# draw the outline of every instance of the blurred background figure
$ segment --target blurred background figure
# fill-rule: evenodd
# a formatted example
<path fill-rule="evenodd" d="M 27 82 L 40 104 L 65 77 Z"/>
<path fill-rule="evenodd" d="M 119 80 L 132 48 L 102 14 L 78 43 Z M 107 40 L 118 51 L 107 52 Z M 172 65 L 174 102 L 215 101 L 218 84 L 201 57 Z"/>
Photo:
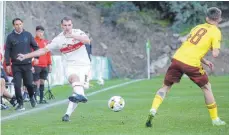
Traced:
<path fill-rule="evenodd" d="M 39 103 L 42 104 L 47 103 L 46 99 L 45 101 L 44 98 L 44 83 L 47 78 L 49 71 L 50 73 L 52 68 L 51 63 L 52 63 L 51 59 L 51 55 L 50 52 L 49 52 L 45 54 L 40 56 L 38 64 L 33 64 L 34 69 L 33 78 L 35 91 L 36 95 L 36 100 L 38 101 L 39 99 Z M 36 29 L 36 33 L 35 40 L 37 43 L 39 47 L 39 48 L 43 48 L 48 44 L 48 40 L 44 39 L 44 32 L 45 30 L 43 26 L 37 26 Z"/>

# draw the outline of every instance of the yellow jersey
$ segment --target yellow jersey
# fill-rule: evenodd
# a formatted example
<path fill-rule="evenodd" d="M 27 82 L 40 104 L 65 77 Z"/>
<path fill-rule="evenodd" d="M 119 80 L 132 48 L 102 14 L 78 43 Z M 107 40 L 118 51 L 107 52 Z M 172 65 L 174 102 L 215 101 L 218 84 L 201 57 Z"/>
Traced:
<path fill-rule="evenodd" d="M 220 49 L 221 37 L 221 32 L 219 28 L 217 26 L 206 23 L 204 24 L 202 24 L 198 25 L 192 29 L 187 39 L 176 52 L 173 57 L 173 58 L 186 64 L 192 66 L 197 67 L 201 67 L 201 60 L 206 54 L 210 49 L 216 49 L 214 48 Z"/>

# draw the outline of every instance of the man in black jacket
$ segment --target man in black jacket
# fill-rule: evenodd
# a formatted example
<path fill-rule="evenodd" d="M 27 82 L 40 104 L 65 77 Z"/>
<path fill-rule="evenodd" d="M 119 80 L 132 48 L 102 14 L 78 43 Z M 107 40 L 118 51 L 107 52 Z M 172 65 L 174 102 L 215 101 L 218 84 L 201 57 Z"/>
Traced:
<path fill-rule="evenodd" d="M 23 100 L 21 92 L 22 79 L 23 77 L 23 83 L 26 87 L 28 91 L 30 99 L 31 106 L 34 107 L 36 106 L 36 102 L 34 96 L 34 92 L 32 83 L 33 79 L 32 72 L 32 64 L 31 59 L 27 59 L 22 61 L 17 60 L 17 55 L 20 53 L 29 53 L 33 50 L 35 50 L 39 49 L 39 48 L 33 37 L 31 33 L 28 32 L 23 29 L 23 21 L 19 18 L 15 18 L 12 22 L 14 29 L 7 37 L 6 43 L 5 56 L 6 65 L 7 65 L 6 69 L 8 73 L 10 72 L 11 68 L 10 63 L 10 59 L 12 63 L 12 69 L 14 81 L 15 92 L 18 104 L 19 104 L 16 109 L 17 110 L 26 110 L 23 106 Z M 35 64 L 38 63 L 38 59 L 36 57 L 35 60 Z"/>

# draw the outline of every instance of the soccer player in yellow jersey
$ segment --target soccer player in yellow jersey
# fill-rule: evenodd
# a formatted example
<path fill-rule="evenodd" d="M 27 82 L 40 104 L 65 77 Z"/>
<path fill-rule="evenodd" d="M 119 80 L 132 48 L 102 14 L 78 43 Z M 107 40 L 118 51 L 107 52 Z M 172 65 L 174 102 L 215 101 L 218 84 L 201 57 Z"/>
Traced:
<path fill-rule="evenodd" d="M 221 10 L 215 7 L 212 7 L 207 10 L 206 19 L 206 23 L 198 25 L 192 29 L 188 38 L 187 39 L 176 52 L 173 57 L 172 62 L 170 66 L 167 71 L 164 81 L 164 85 L 157 92 L 153 101 L 148 118 L 146 124 L 147 128 L 152 126 L 152 120 L 155 116 L 158 109 L 160 105 L 164 99 L 167 93 L 171 88 L 173 84 L 179 82 L 183 74 L 185 74 L 195 83 L 201 88 L 204 94 L 205 100 L 206 105 L 209 111 L 210 116 L 212 120 L 212 124 L 218 126 L 227 124 L 218 117 L 217 106 L 212 92 L 211 85 L 208 80 L 208 77 L 200 64 L 202 63 L 206 65 L 213 70 L 213 64 L 209 61 L 203 58 L 209 50 L 212 50 L 213 57 L 218 57 L 219 53 L 221 38 L 221 32 L 217 26 L 221 19 Z"/>

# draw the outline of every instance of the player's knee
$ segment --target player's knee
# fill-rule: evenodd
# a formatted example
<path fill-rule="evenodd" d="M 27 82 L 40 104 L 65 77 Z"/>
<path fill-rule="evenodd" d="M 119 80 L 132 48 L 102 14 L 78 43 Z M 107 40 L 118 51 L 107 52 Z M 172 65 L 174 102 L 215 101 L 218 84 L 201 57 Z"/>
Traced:
<path fill-rule="evenodd" d="M 170 79 L 166 79 L 165 78 L 164 83 L 162 87 L 167 86 L 171 86 L 175 83 L 174 82 L 169 80 Z"/>
<path fill-rule="evenodd" d="M 78 76 L 74 74 L 70 76 L 69 79 L 70 84 L 71 83 L 76 82 L 80 82 L 80 80 Z"/>
<path fill-rule="evenodd" d="M 162 88 L 160 90 L 167 92 L 170 90 L 173 84 L 171 85 L 169 85 L 163 84 Z"/>
<path fill-rule="evenodd" d="M 165 96 L 171 88 L 171 86 L 164 85 L 157 91 L 157 95 L 161 96 L 163 99 Z"/>
<path fill-rule="evenodd" d="M 206 90 L 211 91 L 211 85 L 209 82 L 200 88 L 203 90 Z"/>

